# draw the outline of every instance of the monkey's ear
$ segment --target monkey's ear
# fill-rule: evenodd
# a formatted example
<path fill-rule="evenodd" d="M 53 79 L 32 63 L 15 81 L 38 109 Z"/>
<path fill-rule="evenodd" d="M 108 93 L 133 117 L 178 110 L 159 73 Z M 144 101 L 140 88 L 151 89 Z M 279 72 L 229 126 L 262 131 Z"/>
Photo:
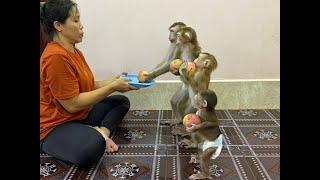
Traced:
<path fill-rule="evenodd" d="M 187 31 L 186 33 L 185 31 L 185 35 L 189 40 L 190 41 L 192 37 L 192 36 L 191 32 Z"/>
<path fill-rule="evenodd" d="M 205 99 L 203 102 L 203 107 L 206 108 L 207 106 L 207 101 Z"/>
<path fill-rule="evenodd" d="M 204 62 L 204 67 L 207 68 L 211 65 L 211 61 L 208 59 L 207 58 Z"/>

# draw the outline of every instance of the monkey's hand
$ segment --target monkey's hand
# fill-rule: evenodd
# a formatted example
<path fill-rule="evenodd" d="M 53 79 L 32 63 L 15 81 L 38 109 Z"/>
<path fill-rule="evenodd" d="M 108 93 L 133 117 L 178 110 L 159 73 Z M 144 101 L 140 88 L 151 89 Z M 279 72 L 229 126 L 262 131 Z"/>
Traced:
<path fill-rule="evenodd" d="M 172 119 L 174 120 L 171 120 L 169 125 L 172 126 L 174 126 L 181 123 L 181 121 L 176 119 Z"/>
<path fill-rule="evenodd" d="M 187 63 L 185 62 L 180 66 L 179 71 L 179 73 L 183 75 L 186 75 L 187 73 Z"/>
<path fill-rule="evenodd" d="M 179 76 L 180 75 L 179 70 L 178 68 L 175 68 L 168 70 L 173 74 L 177 76 Z"/>
<path fill-rule="evenodd" d="M 196 131 L 198 127 L 198 125 L 192 124 L 190 125 L 192 125 L 189 129 L 187 126 L 186 131 L 191 133 L 192 132 Z"/>
<path fill-rule="evenodd" d="M 190 176 L 189 175 L 189 179 L 195 180 L 196 179 L 212 179 L 214 178 L 209 175 L 205 175 L 202 173 L 197 173 L 199 174 L 194 174 Z"/>
<path fill-rule="evenodd" d="M 174 135 L 178 135 L 185 136 L 189 135 L 189 133 L 187 133 L 184 127 L 176 126 L 178 127 L 173 127 L 173 130 L 170 132 Z"/>

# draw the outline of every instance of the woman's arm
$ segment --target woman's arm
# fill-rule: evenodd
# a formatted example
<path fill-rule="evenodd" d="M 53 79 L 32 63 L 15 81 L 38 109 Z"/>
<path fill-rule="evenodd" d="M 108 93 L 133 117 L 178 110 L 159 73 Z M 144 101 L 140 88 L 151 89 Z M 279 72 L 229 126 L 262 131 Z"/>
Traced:
<path fill-rule="evenodd" d="M 102 87 L 89 92 L 80 93 L 80 94 L 76 96 L 69 99 L 63 100 L 58 100 L 61 105 L 69 112 L 71 113 L 75 113 L 84 109 L 88 108 L 93 105 L 97 103 L 107 96 L 111 94 L 116 91 L 123 92 L 125 92 L 131 90 L 135 90 L 138 88 L 133 87 L 126 82 L 130 80 L 126 78 L 119 78 L 108 84 Z"/>
<path fill-rule="evenodd" d="M 122 75 L 117 75 L 116 77 L 112 77 L 112 78 L 106 80 L 96 81 L 94 83 L 94 90 L 105 86 L 111 83 L 120 77 Z M 121 73 L 124 74 L 128 74 L 125 72 Z"/>
<path fill-rule="evenodd" d="M 105 86 L 110 84 L 111 83 L 115 80 L 115 78 L 113 79 L 108 80 L 96 81 L 94 83 L 94 90 L 98 89 Z"/>

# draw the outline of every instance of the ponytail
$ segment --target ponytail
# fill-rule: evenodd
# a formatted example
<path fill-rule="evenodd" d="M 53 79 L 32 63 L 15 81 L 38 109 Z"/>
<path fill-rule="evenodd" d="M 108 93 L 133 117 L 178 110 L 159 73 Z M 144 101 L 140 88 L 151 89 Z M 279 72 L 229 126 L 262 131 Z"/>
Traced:
<path fill-rule="evenodd" d="M 47 23 L 45 13 L 46 3 L 42 3 L 41 1 L 40 6 L 40 58 L 46 46 L 49 41 L 49 34 L 48 29 L 49 27 Z"/>

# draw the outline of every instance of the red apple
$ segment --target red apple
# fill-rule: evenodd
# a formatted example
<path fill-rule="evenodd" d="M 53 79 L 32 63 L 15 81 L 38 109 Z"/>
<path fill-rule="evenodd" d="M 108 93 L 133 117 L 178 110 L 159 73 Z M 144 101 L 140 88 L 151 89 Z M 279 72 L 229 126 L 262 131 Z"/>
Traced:
<path fill-rule="evenodd" d="M 170 69 L 170 72 L 176 75 L 180 74 L 179 73 L 179 69 L 181 65 L 182 63 L 183 65 L 183 61 L 180 59 L 174 59 L 170 64 L 169 71 Z"/>
<path fill-rule="evenodd" d="M 183 125 L 188 128 L 189 128 L 193 125 L 191 124 L 195 124 L 196 125 L 201 123 L 200 117 L 197 115 L 193 113 L 192 113 L 185 115 L 183 119 Z"/>
<path fill-rule="evenodd" d="M 137 75 L 139 82 L 145 83 L 143 82 L 146 82 L 146 76 L 149 74 L 148 71 L 139 71 L 138 76 Z"/>
<path fill-rule="evenodd" d="M 196 68 L 196 64 L 193 62 L 187 62 L 187 71 L 190 76 L 193 76 L 195 74 Z"/>

